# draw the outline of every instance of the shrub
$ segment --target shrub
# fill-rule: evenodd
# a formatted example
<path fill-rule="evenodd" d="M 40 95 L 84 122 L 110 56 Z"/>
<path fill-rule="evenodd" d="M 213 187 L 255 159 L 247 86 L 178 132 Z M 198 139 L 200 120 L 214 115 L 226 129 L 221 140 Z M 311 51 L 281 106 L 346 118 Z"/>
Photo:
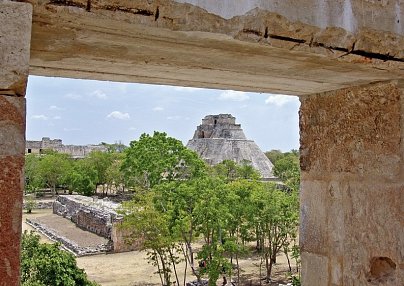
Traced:
<path fill-rule="evenodd" d="M 22 245 L 21 278 L 22 286 L 96 286 L 97 284 L 88 280 L 86 273 L 81 269 L 78 268 L 75 257 L 71 253 L 61 250 L 59 244 L 48 244 L 39 242 L 39 235 L 25 231 L 22 237 Z"/>

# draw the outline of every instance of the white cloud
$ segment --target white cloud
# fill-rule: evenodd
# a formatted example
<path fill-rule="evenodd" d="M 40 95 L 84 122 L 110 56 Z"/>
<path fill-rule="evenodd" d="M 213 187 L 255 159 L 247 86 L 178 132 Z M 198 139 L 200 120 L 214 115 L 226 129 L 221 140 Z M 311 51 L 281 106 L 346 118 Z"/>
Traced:
<path fill-rule="evenodd" d="M 297 96 L 293 96 L 278 94 L 271 94 L 273 95 L 269 95 L 269 96 L 265 101 L 266 104 L 273 104 L 279 107 L 289 103 L 298 101 L 299 100 Z"/>
<path fill-rule="evenodd" d="M 239 102 L 248 100 L 250 97 L 245 92 L 230 90 L 225 90 L 227 91 L 223 91 L 219 96 L 219 100 L 228 101 L 237 101 Z"/>
<path fill-rule="evenodd" d="M 59 107 L 55 105 L 51 105 L 50 107 L 49 105 L 49 110 L 53 110 L 57 111 L 64 110 L 64 109 Z"/>
<path fill-rule="evenodd" d="M 59 116 L 54 116 L 53 119 L 55 120 L 59 120 L 63 117 Z"/>
<path fill-rule="evenodd" d="M 137 130 L 137 128 L 135 127 L 130 127 L 129 130 L 132 131 Z"/>
<path fill-rule="evenodd" d="M 165 110 L 163 109 L 165 108 L 158 106 L 157 106 L 152 109 L 152 110 L 157 112 Z"/>
<path fill-rule="evenodd" d="M 95 97 L 99 99 L 107 99 L 107 95 L 101 90 L 94 90 L 93 92 L 89 93 L 90 98 L 91 97 Z"/>
<path fill-rule="evenodd" d="M 107 115 L 107 118 L 112 118 L 122 120 L 126 120 L 130 119 L 130 117 L 129 113 L 126 113 L 118 111 L 114 111 Z"/>
<path fill-rule="evenodd" d="M 34 115 L 30 118 L 37 120 L 48 120 L 48 117 L 42 114 L 40 115 Z"/>

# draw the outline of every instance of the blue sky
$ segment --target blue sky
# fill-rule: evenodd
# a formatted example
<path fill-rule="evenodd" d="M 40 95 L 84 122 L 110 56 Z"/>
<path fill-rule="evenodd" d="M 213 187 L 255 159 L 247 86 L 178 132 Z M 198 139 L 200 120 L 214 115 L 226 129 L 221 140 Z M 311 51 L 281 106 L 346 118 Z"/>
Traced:
<path fill-rule="evenodd" d="M 119 141 L 127 145 L 130 141 L 138 139 L 141 133 L 151 133 L 155 130 L 165 132 L 170 136 L 180 139 L 184 144 L 192 137 L 197 125 L 201 124 L 202 117 L 209 114 L 231 113 L 241 125 L 248 139 L 254 140 L 264 152 L 275 148 L 284 151 L 299 148 L 298 112 L 300 104 L 298 98 L 290 96 L 230 91 L 140 84 L 136 84 L 30 76 L 27 91 L 27 140 L 39 140 L 43 137 L 58 138 L 63 140 L 64 144 L 96 144 L 102 142 L 113 143 Z"/>

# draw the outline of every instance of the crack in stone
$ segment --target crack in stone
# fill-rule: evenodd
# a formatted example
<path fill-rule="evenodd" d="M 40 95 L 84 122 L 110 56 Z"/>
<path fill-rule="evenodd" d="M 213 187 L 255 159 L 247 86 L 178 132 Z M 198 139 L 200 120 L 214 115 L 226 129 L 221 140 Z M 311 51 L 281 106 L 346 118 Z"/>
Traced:
<path fill-rule="evenodd" d="M 273 34 L 269 34 L 268 37 L 274 39 L 290 42 L 298 43 L 303 44 L 301 43 L 306 43 L 306 40 L 293 38 L 291 37 L 277 35 Z"/>
<path fill-rule="evenodd" d="M 86 6 L 81 3 L 78 3 L 74 1 L 66 0 L 52 0 L 47 4 L 62 6 L 71 6 L 80 8 L 85 9 L 87 9 L 88 5 Z"/>
<path fill-rule="evenodd" d="M 338 57 L 340 58 L 346 56 L 350 54 L 358 55 L 366 58 L 377 59 L 381 60 L 385 62 L 387 61 L 391 61 L 404 62 L 404 59 L 395 57 L 395 56 L 388 54 L 383 54 L 379 53 L 369 52 L 362 50 L 355 50 L 355 42 L 353 45 L 351 49 L 344 48 L 338 47 L 328 46 L 322 43 L 317 42 L 313 42 L 312 45 L 315 46 L 322 47 L 331 50 L 344 52 L 346 53 Z"/>
<path fill-rule="evenodd" d="M 259 31 L 251 29 L 243 29 L 243 33 L 252 34 L 256 35 L 257 36 L 262 37 L 262 33 Z"/>
<path fill-rule="evenodd" d="M 112 11 L 118 11 L 122 12 L 129 13 L 146 16 L 153 16 L 155 15 L 154 12 L 153 12 L 149 10 L 132 8 L 127 8 L 119 6 L 110 5 L 106 5 L 99 8 L 102 9 Z M 158 11 L 157 9 L 156 13 Z"/>
<path fill-rule="evenodd" d="M 155 20 L 157 20 L 159 16 L 158 17 L 159 12 L 159 8 L 157 6 L 156 14 L 153 12 L 149 10 L 144 9 L 128 8 L 120 6 L 110 5 L 104 5 L 98 9 L 112 11 L 116 11 L 146 16 L 155 16 Z M 88 0 L 86 5 L 69 0 L 51 0 L 48 4 L 52 5 L 65 6 L 69 6 L 81 8 L 87 10 L 85 11 L 90 11 L 91 9 L 91 0 Z"/>

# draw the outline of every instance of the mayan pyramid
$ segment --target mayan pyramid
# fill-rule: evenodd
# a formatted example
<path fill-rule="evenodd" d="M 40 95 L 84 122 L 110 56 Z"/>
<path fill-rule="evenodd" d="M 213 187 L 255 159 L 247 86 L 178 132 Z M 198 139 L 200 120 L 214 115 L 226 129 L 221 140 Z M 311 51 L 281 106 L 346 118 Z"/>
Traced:
<path fill-rule="evenodd" d="M 235 123 L 236 118 L 229 114 L 221 114 L 217 115 L 208 115 L 202 120 L 202 124 L 198 126 L 194 134 L 193 139 L 189 140 L 187 147 L 197 152 L 208 164 L 213 165 L 220 163 L 224 160 L 232 160 L 240 164 L 244 160 L 251 162 L 251 164 L 261 175 L 263 180 L 271 180 L 275 179 L 273 172 L 273 165 L 253 140 L 248 140 L 243 131 L 240 124 Z"/>

